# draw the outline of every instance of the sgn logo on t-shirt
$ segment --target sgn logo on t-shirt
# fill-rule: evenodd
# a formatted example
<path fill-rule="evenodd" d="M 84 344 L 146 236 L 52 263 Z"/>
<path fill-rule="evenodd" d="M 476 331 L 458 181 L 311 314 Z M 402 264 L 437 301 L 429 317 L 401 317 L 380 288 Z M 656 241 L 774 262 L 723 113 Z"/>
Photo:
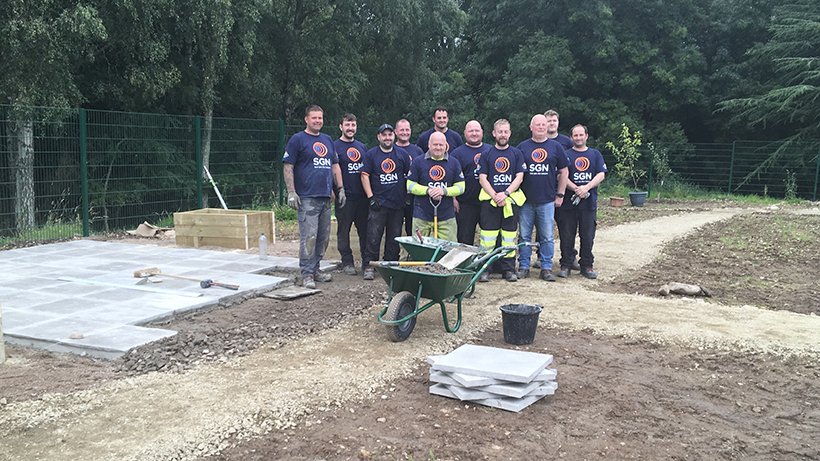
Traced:
<path fill-rule="evenodd" d="M 474 157 L 474 162 L 477 167 L 478 165 L 480 160 L 481 154 L 479 151 Z"/>
<path fill-rule="evenodd" d="M 320 142 L 316 142 L 312 145 L 314 153 L 320 157 L 324 157 L 327 155 L 328 151 L 327 146 Z"/>
<path fill-rule="evenodd" d="M 547 151 L 545 149 L 541 148 L 536 148 L 532 153 L 532 160 L 538 163 L 542 163 L 547 159 L 548 155 Z"/>
<path fill-rule="evenodd" d="M 381 168 L 383 172 L 388 174 L 393 172 L 394 171 L 396 166 L 394 161 L 392 159 L 388 158 L 381 162 Z"/>
<path fill-rule="evenodd" d="M 494 166 L 495 166 L 496 171 L 500 173 L 504 173 L 508 171 L 510 167 L 510 163 L 508 159 L 505 157 L 499 157 L 495 162 Z"/>
<path fill-rule="evenodd" d="M 361 160 L 361 154 L 358 149 L 352 147 L 347 150 L 347 157 L 353 162 L 357 162 Z"/>
<path fill-rule="evenodd" d="M 584 157 L 580 157 L 575 160 L 574 164 L 576 169 L 581 172 L 585 171 L 589 168 L 590 164 L 590 162 L 588 158 Z"/>
<path fill-rule="evenodd" d="M 445 178 L 446 173 L 445 169 L 440 165 L 434 165 L 429 171 L 430 178 L 434 181 L 440 181 Z"/>

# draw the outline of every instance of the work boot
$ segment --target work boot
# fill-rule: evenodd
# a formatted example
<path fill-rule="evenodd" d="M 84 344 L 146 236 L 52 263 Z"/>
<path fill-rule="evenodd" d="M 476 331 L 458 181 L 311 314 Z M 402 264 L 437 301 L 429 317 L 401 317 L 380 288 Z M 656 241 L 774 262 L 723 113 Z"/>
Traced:
<path fill-rule="evenodd" d="M 365 280 L 374 280 L 375 276 L 375 271 L 372 267 L 368 267 L 364 269 L 364 273 L 363 278 Z"/>
<path fill-rule="evenodd" d="M 530 270 L 528 269 L 520 269 L 516 274 L 517 278 L 522 279 L 531 277 L 530 276 Z"/>
<path fill-rule="evenodd" d="M 490 275 L 489 271 L 485 270 L 486 271 L 482 272 L 477 281 L 480 282 L 489 282 L 490 280 Z"/>
<path fill-rule="evenodd" d="M 576 271 L 580 271 L 581 269 L 580 265 L 577 259 L 575 259 L 572 264 L 571 269 Z"/>
<path fill-rule="evenodd" d="M 594 272 L 592 267 L 588 267 L 586 268 L 582 268 L 580 272 L 581 274 L 582 275 L 588 279 L 596 279 L 598 275 Z"/>
<path fill-rule="evenodd" d="M 321 270 L 318 270 L 314 275 L 314 277 L 315 281 L 322 282 L 330 282 L 332 279 L 332 275 Z"/>
<path fill-rule="evenodd" d="M 533 269 L 540 269 L 541 267 L 541 265 L 540 260 L 536 260 L 532 265 Z"/>
<path fill-rule="evenodd" d="M 353 276 L 357 275 L 357 271 L 355 267 L 352 265 L 347 265 L 343 267 L 343 272 L 347 275 Z"/>
<path fill-rule="evenodd" d="M 315 283 L 314 282 L 314 277 L 310 275 L 303 277 L 303 287 L 309 289 L 315 289 L 316 287 Z"/>
<path fill-rule="evenodd" d="M 505 272 L 504 273 L 504 279 L 509 282 L 514 282 L 518 280 L 518 278 L 514 272 L 512 271 L 507 271 Z"/>
<path fill-rule="evenodd" d="M 567 267 L 561 267 L 561 269 L 556 273 L 557 277 L 566 278 L 571 274 L 571 269 Z"/>
<path fill-rule="evenodd" d="M 550 281 L 552 282 L 556 281 L 556 279 L 551 270 L 547 269 L 542 269 L 540 272 L 540 278 L 546 281 Z"/>

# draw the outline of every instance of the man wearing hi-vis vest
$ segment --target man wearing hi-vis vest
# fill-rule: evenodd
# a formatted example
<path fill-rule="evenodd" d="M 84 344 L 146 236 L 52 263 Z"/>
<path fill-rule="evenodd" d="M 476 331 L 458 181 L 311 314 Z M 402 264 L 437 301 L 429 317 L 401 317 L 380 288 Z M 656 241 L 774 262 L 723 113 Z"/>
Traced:
<path fill-rule="evenodd" d="M 486 153 L 481 156 L 477 170 L 481 187 L 479 199 L 482 203 L 480 221 L 480 248 L 490 250 L 495 248 L 500 231 L 503 246 L 515 245 L 519 214 L 519 208 L 527 201 L 524 193 L 519 190 L 526 168 L 523 155 L 519 149 L 508 144 L 511 133 L 509 121 L 500 119 L 494 123 L 493 135 L 497 143 Z M 517 280 L 515 269 L 514 251 L 510 251 L 498 261 L 505 280 L 512 282 Z M 484 282 L 489 281 L 489 271 L 484 271 L 477 281 Z"/>

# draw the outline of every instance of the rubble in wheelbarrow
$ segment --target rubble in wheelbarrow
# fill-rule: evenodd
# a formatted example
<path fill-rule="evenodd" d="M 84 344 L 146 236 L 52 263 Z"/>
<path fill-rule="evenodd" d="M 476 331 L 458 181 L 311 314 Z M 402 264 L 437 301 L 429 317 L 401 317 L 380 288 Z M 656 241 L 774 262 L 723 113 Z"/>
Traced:
<path fill-rule="evenodd" d="M 430 373 L 430 380 L 436 384 L 430 386 L 430 394 L 452 398 L 510 411 L 518 412 L 547 395 L 553 395 L 558 386 L 555 381 L 557 370 L 545 368 L 552 362 L 552 355 L 466 344 L 445 355 L 429 356 L 426 361 L 431 364 Z"/>

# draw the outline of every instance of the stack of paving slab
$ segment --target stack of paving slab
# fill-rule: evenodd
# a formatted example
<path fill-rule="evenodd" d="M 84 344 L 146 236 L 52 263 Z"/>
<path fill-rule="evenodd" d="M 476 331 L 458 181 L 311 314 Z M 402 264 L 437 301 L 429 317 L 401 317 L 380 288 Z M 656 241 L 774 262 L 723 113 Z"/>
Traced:
<path fill-rule="evenodd" d="M 515 412 L 518 412 L 547 395 L 552 395 L 557 388 L 556 377 L 556 370 L 545 368 L 552 362 L 553 356 L 545 354 L 466 344 L 445 355 L 427 357 L 430 364 L 430 380 L 435 383 L 430 388 L 431 394 L 452 398 Z"/>

